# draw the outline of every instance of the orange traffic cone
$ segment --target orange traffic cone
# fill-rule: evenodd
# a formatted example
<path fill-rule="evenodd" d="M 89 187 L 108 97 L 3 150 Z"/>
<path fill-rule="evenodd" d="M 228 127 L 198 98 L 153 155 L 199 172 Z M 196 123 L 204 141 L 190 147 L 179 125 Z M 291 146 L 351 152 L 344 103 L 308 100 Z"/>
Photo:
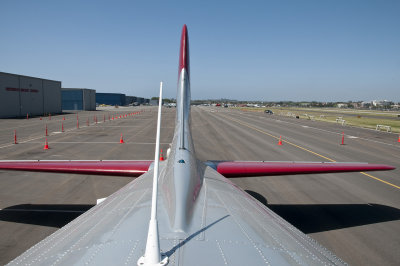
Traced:
<path fill-rule="evenodd" d="M 17 139 L 16 129 L 15 131 L 14 129 L 14 144 L 18 144 Z"/>
<path fill-rule="evenodd" d="M 46 137 L 45 141 L 44 150 L 50 149 L 49 148 L 48 142 Z"/>
<path fill-rule="evenodd" d="M 124 143 L 123 136 L 121 132 L 121 134 L 120 143 Z"/>
<path fill-rule="evenodd" d="M 164 161 L 165 160 L 163 156 L 163 152 L 161 148 L 160 155 L 160 161 Z"/>
<path fill-rule="evenodd" d="M 278 142 L 278 145 L 283 145 L 281 137 L 281 135 Z"/>

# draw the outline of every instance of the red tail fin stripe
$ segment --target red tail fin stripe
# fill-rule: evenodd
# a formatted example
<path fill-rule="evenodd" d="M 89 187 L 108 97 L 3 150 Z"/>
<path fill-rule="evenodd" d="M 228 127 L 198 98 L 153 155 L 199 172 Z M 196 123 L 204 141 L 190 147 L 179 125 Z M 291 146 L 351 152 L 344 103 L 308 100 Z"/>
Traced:
<path fill-rule="evenodd" d="M 181 40 L 180 50 L 179 61 L 179 74 L 181 73 L 182 69 L 186 69 L 187 74 L 189 75 L 190 71 L 189 70 L 189 44 L 188 33 L 186 23 L 183 27 L 182 31 Z"/>

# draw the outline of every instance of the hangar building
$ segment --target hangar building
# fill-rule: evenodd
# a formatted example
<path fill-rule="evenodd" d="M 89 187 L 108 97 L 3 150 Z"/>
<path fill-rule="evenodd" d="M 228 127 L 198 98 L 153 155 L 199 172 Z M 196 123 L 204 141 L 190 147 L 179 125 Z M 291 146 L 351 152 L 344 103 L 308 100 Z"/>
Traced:
<path fill-rule="evenodd" d="M 98 104 L 115 105 L 122 106 L 126 105 L 126 96 L 125 94 L 115 93 L 96 93 L 96 103 Z"/>
<path fill-rule="evenodd" d="M 32 116 L 50 114 L 61 113 L 61 82 L 50 80 L 26 76 L 1 72 L 0 73 L 0 118 L 22 117 L 27 115 Z"/>
<path fill-rule="evenodd" d="M 137 102 L 137 97 L 133 96 L 126 96 L 126 105 L 133 104 L 135 102 Z"/>
<path fill-rule="evenodd" d="M 96 110 L 96 91 L 91 89 L 68 88 L 62 88 L 62 110 L 81 110 L 92 111 Z"/>

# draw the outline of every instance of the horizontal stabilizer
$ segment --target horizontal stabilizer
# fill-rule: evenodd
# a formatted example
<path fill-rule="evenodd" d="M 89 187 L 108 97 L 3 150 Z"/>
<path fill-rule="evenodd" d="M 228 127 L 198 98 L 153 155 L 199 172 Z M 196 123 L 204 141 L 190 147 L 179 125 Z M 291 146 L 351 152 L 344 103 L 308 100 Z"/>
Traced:
<path fill-rule="evenodd" d="M 330 162 L 271 162 L 261 161 L 257 162 L 235 161 L 207 161 L 206 164 L 211 167 L 224 176 L 228 178 L 241 177 L 266 176 L 277 175 L 313 174 L 324 173 L 352 172 L 371 171 L 393 170 L 396 167 L 380 164 L 356 163 Z"/>
<path fill-rule="evenodd" d="M 128 161 L 113 161 L 115 160 L 94 161 L 84 160 L 86 161 L 70 160 L 24 160 L 22 161 L 0 160 L 0 170 L 10 170 L 25 171 L 44 172 L 67 173 L 77 174 L 98 175 L 125 176 L 137 177 L 148 171 L 149 168 L 153 161 L 138 161 L 134 160 Z"/>

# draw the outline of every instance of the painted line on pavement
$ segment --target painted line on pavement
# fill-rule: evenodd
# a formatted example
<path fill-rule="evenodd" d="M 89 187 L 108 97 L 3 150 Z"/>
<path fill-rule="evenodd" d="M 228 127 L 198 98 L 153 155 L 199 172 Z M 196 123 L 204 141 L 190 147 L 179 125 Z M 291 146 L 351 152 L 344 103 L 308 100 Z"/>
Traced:
<path fill-rule="evenodd" d="M 91 128 L 90 124 L 91 125 L 97 125 L 94 123 L 90 123 L 89 126 L 85 125 L 80 125 L 79 128 L 74 127 L 72 128 L 65 129 L 64 132 L 53 132 L 49 134 L 49 136 L 56 135 L 61 133 L 65 133 L 69 132 L 74 133 L 79 133 L 77 130 L 85 128 Z M 40 143 L 38 142 L 33 142 L 34 140 L 43 139 L 47 137 L 45 136 L 36 136 L 38 137 L 33 137 L 26 139 L 18 139 L 18 144 L 29 143 L 27 142 L 34 143 Z M 7 144 L 0 146 L 0 149 L 10 147 L 15 145 L 17 144 L 11 143 L 9 144 Z M 138 126 L 101 126 L 104 127 L 140 127 Z M 86 143 L 84 142 L 64 142 L 67 143 Z M 111 142 L 109 143 L 113 143 L 115 142 Z"/>
<path fill-rule="evenodd" d="M 280 139 L 280 138 L 262 130 L 243 122 L 229 117 L 224 116 L 225 118 L 238 123 L 242 125 L 257 131 L 261 133 L 272 137 L 276 139 Z M 328 160 L 332 162 L 338 162 L 334 160 L 320 154 L 312 151 L 308 149 L 295 144 L 290 142 L 286 140 L 282 140 L 282 142 L 284 142 L 298 148 L 313 154 L 320 157 Z M 389 182 L 383 180 L 372 175 L 368 174 L 364 172 L 359 172 L 362 174 L 373 179 L 391 186 L 395 188 L 400 189 L 400 187 Z"/>
<path fill-rule="evenodd" d="M 341 135 L 341 133 L 336 132 L 324 129 L 322 129 L 310 126 L 305 126 L 300 124 L 287 121 L 276 120 L 275 118 L 275 121 L 278 121 L 288 123 L 288 124 L 300 126 L 304 128 L 307 128 L 321 131 L 337 135 Z M 395 144 L 385 143 L 387 142 L 378 141 L 371 139 L 361 137 L 357 137 L 345 134 L 346 137 L 351 138 L 357 138 L 361 140 L 377 143 L 385 145 L 388 145 L 396 148 L 400 148 L 400 146 Z M 360 128 L 363 129 L 372 130 L 374 129 L 364 128 Z"/>
<path fill-rule="evenodd" d="M 337 135 L 341 135 L 341 133 L 336 132 L 328 130 L 300 124 L 287 121 L 280 120 L 276 118 L 271 118 L 273 120 L 279 123 L 285 123 L 293 125 L 300 126 L 304 128 L 307 128 L 321 131 L 326 132 Z M 345 134 L 346 137 L 351 138 L 357 138 L 361 140 L 377 143 L 394 147 L 395 148 L 399 148 L 400 150 L 400 145 L 388 143 L 371 139 L 367 138 L 359 137 L 352 136 Z M 240 115 L 244 117 L 255 118 L 254 116 L 244 115 L 242 114 Z M 368 128 L 359 128 L 362 129 L 375 131 L 374 129 Z M 263 117 L 265 118 L 269 118 L 270 117 Z M 387 133 L 385 132 L 381 131 L 384 133 Z"/>
<path fill-rule="evenodd" d="M 394 187 L 398 189 L 400 189 L 400 186 L 395 185 L 391 183 L 378 178 L 372 175 L 368 174 L 364 172 L 359 172 L 362 174 L 369 177 L 381 182 L 382 182 L 389 185 Z"/>

